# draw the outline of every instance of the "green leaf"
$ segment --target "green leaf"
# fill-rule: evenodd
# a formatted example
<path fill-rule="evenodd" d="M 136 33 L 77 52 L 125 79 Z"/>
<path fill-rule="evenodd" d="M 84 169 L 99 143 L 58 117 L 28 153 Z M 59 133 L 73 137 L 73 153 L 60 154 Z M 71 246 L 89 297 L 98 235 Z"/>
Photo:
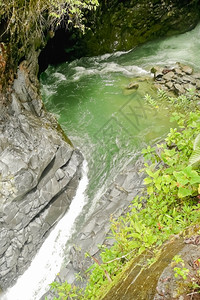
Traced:
<path fill-rule="evenodd" d="M 189 164 L 192 166 L 196 164 L 199 164 L 200 162 L 200 148 L 199 148 L 195 150 L 194 150 L 189 159 Z"/>
<path fill-rule="evenodd" d="M 200 149 L 200 135 L 199 133 L 195 139 L 193 146 L 194 151 L 195 150 Z"/>
<path fill-rule="evenodd" d="M 144 179 L 144 183 L 147 184 L 148 184 L 152 183 L 152 179 L 149 177 L 148 177 Z"/>
<path fill-rule="evenodd" d="M 184 185 L 188 183 L 189 181 L 186 177 L 184 173 L 182 171 L 178 172 L 174 171 L 173 174 L 177 180 L 179 184 Z"/>
<path fill-rule="evenodd" d="M 192 172 L 192 167 L 190 166 L 186 166 L 188 167 L 184 168 L 182 172 L 189 178 L 190 176 L 191 178 Z"/>
<path fill-rule="evenodd" d="M 200 177 L 196 171 L 193 171 L 193 173 L 190 180 L 190 184 L 200 183 Z"/>
<path fill-rule="evenodd" d="M 151 186 L 150 185 L 147 189 L 147 193 L 150 195 L 154 194 L 153 193 L 153 187 Z"/>
<path fill-rule="evenodd" d="M 134 232 L 130 234 L 127 236 L 130 237 L 141 239 L 141 234 Z"/>
<path fill-rule="evenodd" d="M 178 197 L 181 198 L 182 198 L 192 195 L 192 190 L 182 187 L 180 187 L 178 191 Z"/>
<path fill-rule="evenodd" d="M 154 173 L 149 169 L 147 169 L 145 170 L 147 174 L 151 177 L 154 177 Z"/>
<path fill-rule="evenodd" d="M 135 230 L 139 233 L 141 232 L 141 229 L 139 225 L 141 225 L 135 222 L 134 226 Z"/>
<path fill-rule="evenodd" d="M 158 171 L 154 172 L 154 177 L 153 175 L 154 179 L 157 179 L 160 173 L 160 170 L 156 170 Z"/>
<path fill-rule="evenodd" d="M 156 188 L 160 191 L 161 190 L 161 186 L 160 183 L 156 182 L 155 184 Z"/>

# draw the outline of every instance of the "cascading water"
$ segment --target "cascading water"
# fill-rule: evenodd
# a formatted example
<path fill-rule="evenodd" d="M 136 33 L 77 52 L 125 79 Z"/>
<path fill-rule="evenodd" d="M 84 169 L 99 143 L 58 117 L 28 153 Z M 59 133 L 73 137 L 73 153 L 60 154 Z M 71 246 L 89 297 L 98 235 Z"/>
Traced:
<path fill-rule="evenodd" d="M 158 115 L 156 110 L 149 107 L 144 101 L 144 96 L 147 92 L 155 96 L 155 92 L 148 83 L 150 76 L 150 69 L 154 64 L 172 66 L 177 62 L 191 65 L 196 71 L 200 70 L 199 58 L 200 54 L 200 24 L 193 31 L 177 36 L 148 43 L 129 52 L 119 52 L 91 58 L 83 58 L 54 67 L 50 66 L 41 77 L 41 87 L 44 101 L 47 109 L 58 116 L 58 120 L 76 147 L 80 148 L 88 162 L 88 169 L 87 203 L 81 195 L 81 205 L 77 198 L 82 185 L 86 186 L 87 179 L 83 177 L 72 205 L 66 216 L 62 219 L 49 236 L 28 270 L 17 282 L 15 286 L 7 292 L 6 296 L 8 300 L 18 299 L 22 300 L 37 299 L 44 293 L 47 286 L 54 278 L 61 264 L 62 250 L 70 234 L 72 226 L 76 216 L 75 211 L 81 212 L 77 223 L 77 228 L 86 220 L 88 215 L 95 211 L 95 205 L 113 178 L 143 146 L 161 138 L 168 130 L 170 126 L 168 109 L 164 108 Z M 136 90 L 128 90 L 127 86 L 136 80 L 140 87 Z M 40 256 L 47 259 L 46 263 L 41 264 Z M 53 249 L 49 251 L 49 245 L 53 245 Z M 36 280 L 32 277 L 36 272 Z M 67 232 L 65 227 L 70 228 Z M 142 80 L 147 77 L 147 81 Z"/>
<path fill-rule="evenodd" d="M 88 176 L 87 178 L 88 168 L 85 160 L 83 163 L 83 175 L 81 179 L 75 196 L 71 204 L 69 209 L 63 218 L 59 222 L 52 231 L 43 244 L 27 271 L 19 278 L 14 286 L 8 290 L 6 294 L 1 298 L 4 300 L 38 300 L 44 294 L 46 289 L 50 283 L 54 280 L 55 276 L 59 271 L 63 260 L 64 252 L 66 243 L 72 234 L 75 225 L 75 221 L 77 217 L 81 212 L 86 202 L 86 198 L 84 194 L 86 188 L 88 184 Z"/>

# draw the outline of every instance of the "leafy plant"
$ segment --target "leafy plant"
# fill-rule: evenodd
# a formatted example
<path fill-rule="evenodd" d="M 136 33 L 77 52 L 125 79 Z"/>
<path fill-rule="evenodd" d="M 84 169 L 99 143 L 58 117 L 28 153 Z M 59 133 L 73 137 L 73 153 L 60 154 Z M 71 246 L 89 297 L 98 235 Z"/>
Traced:
<path fill-rule="evenodd" d="M 37 48 L 37 42 L 40 47 L 45 40 L 45 34 L 49 31 L 51 36 L 56 29 L 61 26 L 67 28 L 72 27 L 77 27 L 83 31 L 85 30 L 84 21 L 84 12 L 90 10 L 95 10 L 98 5 L 98 0 L 16 0 L 8 1 L 0 1 L 0 22 L 3 23 L 2 28 L 6 28 L 1 37 L 4 35 L 9 37 L 9 41 L 13 47 L 13 43 L 17 44 L 18 50 L 22 57 L 27 49 L 27 48 L 33 45 Z"/>
<path fill-rule="evenodd" d="M 50 284 L 51 290 L 55 291 L 58 295 L 58 298 L 54 297 L 54 300 L 56 299 L 61 300 L 81 299 L 82 299 L 82 289 L 79 288 L 74 285 L 75 286 L 73 286 L 66 281 L 63 283 L 62 284 L 56 281 Z"/>
<path fill-rule="evenodd" d="M 181 294 L 193 295 L 194 294 L 200 294 L 200 259 L 194 260 L 196 261 L 191 262 L 191 269 L 185 267 L 185 263 L 183 259 L 182 259 L 180 255 L 177 255 L 173 258 L 172 265 L 174 272 L 174 277 L 178 279 L 179 279 L 178 284 L 179 285 L 179 289 L 178 293 Z"/>
<path fill-rule="evenodd" d="M 175 271 L 174 275 L 176 278 L 180 277 L 184 280 L 186 280 L 189 273 L 189 269 L 185 268 L 185 264 L 182 258 L 178 255 L 177 255 L 173 258 L 173 262 L 175 262 L 177 266 L 179 263 L 179 267 L 174 267 L 174 273 Z"/>
<path fill-rule="evenodd" d="M 111 238 L 116 241 L 110 249 L 102 246 L 101 257 L 101 262 L 95 262 L 89 269 L 87 273 L 89 274 L 88 283 L 84 293 L 83 299 L 96 299 L 100 298 L 105 289 L 110 283 L 109 277 L 113 281 L 117 275 L 123 270 L 125 264 L 131 259 L 139 254 L 149 250 L 153 251 L 165 241 L 173 234 L 177 234 L 190 225 L 198 222 L 200 217 L 200 205 L 199 201 L 200 193 L 200 174 L 199 169 L 194 170 L 192 165 L 190 165 L 189 160 L 193 151 L 193 141 L 198 146 L 198 141 L 197 137 L 200 133 L 200 111 L 195 111 L 184 115 L 180 112 L 176 112 L 172 113 L 172 121 L 177 123 L 178 128 L 172 128 L 163 143 L 158 144 L 153 147 L 148 146 L 142 152 L 146 161 L 142 171 L 146 173 L 146 177 L 144 181 L 147 187 L 143 195 L 134 199 L 127 214 L 111 221 Z M 182 266 L 177 266 L 175 271 L 177 275 L 185 279 L 189 272 Z"/>
<path fill-rule="evenodd" d="M 193 151 L 190 157 L 189 162 L 190 165 L 198 167 L 198 166 L 200 162 L 200 134 L 198 134 L 194 142 L 193 147 Z"/>

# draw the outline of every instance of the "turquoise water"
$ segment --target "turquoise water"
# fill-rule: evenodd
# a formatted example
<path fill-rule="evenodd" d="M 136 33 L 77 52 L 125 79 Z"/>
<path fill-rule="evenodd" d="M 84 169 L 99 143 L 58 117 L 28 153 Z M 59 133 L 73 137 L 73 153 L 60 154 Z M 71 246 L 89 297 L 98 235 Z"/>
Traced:
<path fill-rule="evenodd" d="M 89 169 L 89 182 L 88 194 L 91 199 L 100 188 L 105 189 L 116 173 L 120 171 L 129 160 L 136 156 L 138 152 L 146 145 L 152 143 L 161 138 L 166 134 L 170 126 L 167 106 L 159 110 L 152 108 L 145 103 L 144 97 L 147 92 L 154 96 L 155 92 L 150 83 L 151 79 L 150 69 L 154 64 L 172 66 L 178 61 L 190 65 L 198 71 L 199 67 L 200 31 L 200 25 L 192 31 L 178 36 L 147 43 L 128 52 L 120 52 L 94 57 L 84 57 L 69 63 L 64 63 L 58 66 L 50 66 L 41 76 L 41 88 L 43 98 L 46 108 L 57 116 L 59 122 L 74 145 L 82 151 L 88 163 Z M 140 87 L 136 90 L 128 90 L 127 85 L 133 82 L 138 83 Z"/>

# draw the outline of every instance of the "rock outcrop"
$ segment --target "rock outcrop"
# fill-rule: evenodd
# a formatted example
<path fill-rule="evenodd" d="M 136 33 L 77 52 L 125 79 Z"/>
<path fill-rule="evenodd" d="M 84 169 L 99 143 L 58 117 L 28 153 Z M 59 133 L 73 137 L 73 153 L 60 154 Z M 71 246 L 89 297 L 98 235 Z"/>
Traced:
<path fill-rule="evenodd" d="M 164 67 L 156 66 L 151 69 L 151 72 L 154 74 L 155 86 L 158 89 L 162 89 L 166 91 L 171 92 L 178 96 L 186 93 L 190 91 L 194 93 L 196 97 L 200 98 L 200 73 L 194 73 L 192 68 L 189 66 L 183 65 L 179 63 L 178 63 L 173 67 Z"/>
<path fill-rule="evenodd" d="M 55 119 L 49 114 L 45 112 L 39 94 L 39 88 L 34 67 L 34 56 L 30 63 L 23 61 L 20 65 L 17 72 L 17 77 L 14 81 L 8 93 L 1 94 L 0 137 L 0 257 L 0 286 L 2 290 L 13 284 L 16 279 L 28 266 L 36 252 L 55 223 L 61 218 L 68 208 L 75 193 L 81 174 L 81 166 L 83 159 L 81 154 L 65 141 L 64 136 Z"/>
<path fill-rule="evenodd" d="M 195 27 L 199 20 L 199 0 L 169 1 L 162 0 L 162 1 L 153 0 L 149 1 L 144 0 L 136 1 L 135 0 L 127 1 L 113 0 L 109 1 L 101 0 L 99 9 L 96 18 L 91 23 L 90 27 L 92 28 L 83 38 L 83 52 L 85 48 L 87 56 L 88 53 L 93 55 L 102 54 L 109 52 L 129 50 L 138 45 L 150 40 L 163 36 L 168 36 L 188 31 Z"/>

